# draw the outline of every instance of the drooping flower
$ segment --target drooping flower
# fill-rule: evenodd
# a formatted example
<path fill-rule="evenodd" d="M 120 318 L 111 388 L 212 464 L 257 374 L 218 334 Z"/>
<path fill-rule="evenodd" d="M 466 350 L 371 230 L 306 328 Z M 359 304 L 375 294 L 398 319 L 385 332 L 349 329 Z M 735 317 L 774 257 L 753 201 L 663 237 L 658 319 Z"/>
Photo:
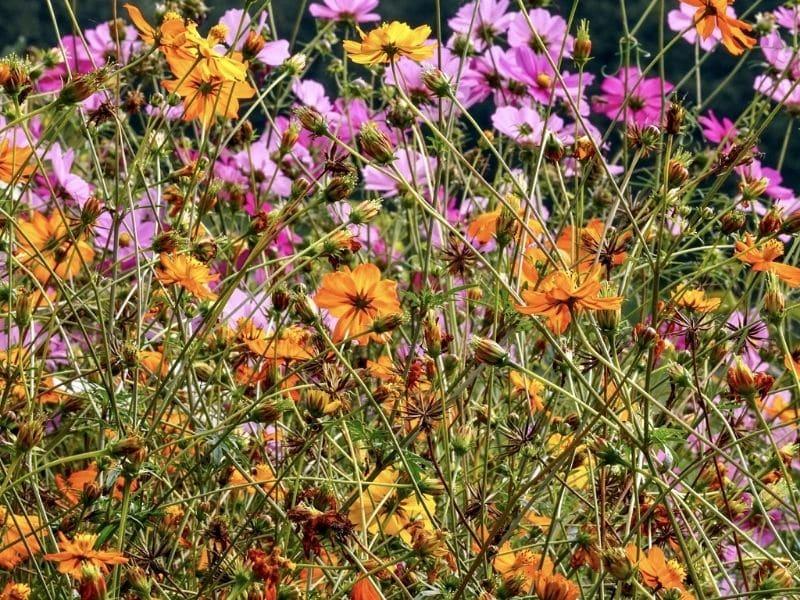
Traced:
<path fill-rule="evenodd" d="M 169 91 L 178 95 L 183 99 L 183 120 L 190 121 L 199 118 L 207 129 L 218 115 L 231 119 L 237 119 L 240 100 L 251 98 L 255 93 L 255 89 L 246 82 L 226 79 L 213 71 L 203 62 L 198 63 L 185 61 L 178 64 L 175 74 L 178 79 L 162 81 L 162 85 Z"/>
<path fill-rule="evenodd" d="M 88 231 L 81 232 L 72 229 L 61 211 L 55 211 L 48 217 L 39 212 L 33 212 L 29 220 L 21 219 L 17 224 L 16 240 L 19 245 L 17 256 L 21 263 L 25 265 L 40 282 L 45 283 L 50 279 L 52 273 L 61 278 L 71 278 L 79 273 L 83 264 L 91 262 L 95 256 L 95 252 L 86 240 Z"/>
<path fill-rule="evenodd" d="M 621 308 L 623 297 L 619 296 L 609 297 L 601 297 L 600 267 L 596 267 L 584 274 L 561 270 L 554 271 L 546 276 L 536 290 L 525 290 L 521 294 L 525 304 L 514 306 L 522 314 L 546 316 L 548 328 L 554 333 L 561 334 L 565 332 L 572 319 L 572 312 L 604 310 L 613 310 Z"/>
<path fill-rule="evenodd" d="M 315 302 L 320 308 L 328 310 L 329 314 L 337 319 L 332 338 L 337 342 L 354 335 L 358 343 L 365 344 L 371 341 L 386 342 L 386 335 L 370 331 L 377 318 L 401 314 L 401 309 L 396 290 L 397 282 L 381 278 L 380 270 L 374 264 L 364 263 L 352 270 L 346 267 L 337 272 L 326 274 L 314 298 Z"/>
<path fill-rule="evenodd" d="M 362 41 L 355 41 L 347 40 L 343 42 L 345 50 L 352 61 L 359 64 L 370 65 L 391 63 L 404 56 L 418 62 L 429 59 L 433 56 L 435 43 L 426 43 L 431 31 L 429 26 L 423 25 L 413 29 L 406 23 L 394 21 L 388 24 L 385 23 L 365 34 L 359 27 L 357 29 Z"/>
<path fill-rule="evenodd" d="M 771 272 L 792 288 L 800 287 L 800 268 L 775 261 L 784 254 L 784 245 L 780 240 L 774 239 L 769 240 L 759 247 L 748 232 L 742 240 L 736 242 L 735 246 L 736 258 L 750 265 L 753 271 L 762 272 Z"/>
<path fill-rule="evenodd" d="M 215 300 L 218 296 L 208 288 L 208 284 L 221 278 L 219 274 L 211 274 L 208 266 L 192 257 L 180 254 L 169 255 L 161 253 L 160 258 L 160 268 L 156 268 L 156 277 L 162 284 L 167 285 L 177 284 L 201 300 Z"/>
<path fill-rule="evenodd" d="M 93 566 L 105 575 L 109 573 L 109 566 L 124 564 L 128 562 L 121 552 L 96 550 L 94 548 L 98 536 L 95 534 L 76 534 L 73 540 L 69 540 L 63 533 L 59 531 L 59 546 L 60 552 L 46 554 L 43 559 L 58 563 L 57 570 L 61 573 L 69 575 L 80 581 L 84 575 L 84 567 Z"/>
<path fill-rule="evenodd" d="M 715 30 L 719 31 L 723 45 L 733 55 L 737 56 L 742 54 L 746 49 L 751 48 L 757 43 L 756 38 L 749 37 L 746 32 L 752 31 L 752 25 L 730 16 L 728 10 L 732 0 L 680 0 L 681 2 L 696 8 L 694 19 L 694 24 L 698 33 L 702 39 L 707 39 L 712 36 Z"/>
<path fill-rule="evenodd" d="M 355 23 L 370 22 L 379 20 L 380 16 L 376 13 L 372 12 L 379 4 L 378 0 L 322 0 L 322 3 L 312 3 L 309 7 L 309 12 L 316 18 L 332 21 L 351 21 Z"/>

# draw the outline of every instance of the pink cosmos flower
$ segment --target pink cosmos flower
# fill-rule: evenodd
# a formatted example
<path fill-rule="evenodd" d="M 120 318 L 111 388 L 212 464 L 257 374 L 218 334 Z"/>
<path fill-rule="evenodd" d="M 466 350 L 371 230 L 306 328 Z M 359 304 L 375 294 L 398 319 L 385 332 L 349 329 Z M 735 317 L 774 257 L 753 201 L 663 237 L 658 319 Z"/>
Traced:
<path fill-rule="evenodd" d="M 800 61 L 798 59 L 796 50 L 786 44 L 786 43 L 777 31 L 774 31 L 760 38 L 759 45 L 768 63 L 777 71 L 784 73 L 794 79 L 800 78 Z"/>
<path fill-rule="evenodd" d="M 426 156 L 416 151 L 399 148 L 395 152 L 396 159 L 392 162 L 392 166 L 399 172 L 408 184 L 421 191 L 425 190 L 425 195 L 429 195 L 426 189 L 430 178 L 435 171 L 437 162 L 435 158 Z M 385 197 L 397 196 L 403 192 L 406 184 L 393 175 L 384 172 L 369 164 L 363 170 L 364 189 L 381 192 Z"/>
<path fill-rule="evenodd" d="M 631 67 L 621 69 L 617 76 L 606 77 L 601 86 L 602 95 L 595 99 L 595 110 L 604 114 L 614 121 L 622 121 L 642 127 L 649 125 L 659 124 L 666 97 L 673 88 L 672 84 L 657 77 L 649 78 L 644 78 L 638 68 Z"/>
<path fill-rule="evenodd" d="M 241 50 L 251 28 L 260 35 L 265 29 L 268 34 L 267 11 L 261 11 L 258 23 L 254 25 L 248 13 L 241 9 L 228 9 L 220 19 L 220 23 L 229 28 L 225 40 L 227 45 L 237 50 Z M 255 58 L 264 65 L 275 67 L 280 65 L 290 56 L 289 49 L 289 42 L 285 40 L 275 40 L 266 43 Z"/>
<path fill-rule="evenodd" d="M 370 12 L 378 6 L 380 0 L 323 0 L 323 3 L 312 3 L 309 7 L 309 12 L 316 18 L 332 21 L 351 21 L 357 23 L 377 21 L 381 19 L 377 13 Z"/>
<path fill-rule="evenodd" d="M 481 52 L 497 37 L 505 34 L 514 18 L 514 13 L 508 13 L 510 0 L 480 0 L 480 2 L 474 1 L 464 4 L 448 22 L 452 31 L 468 38 L 476 51 Z"/>
<path fill-rule="evenodd" d="M 513 49 L 505 50 L 498 46 L 492 46 L 482 55 L 473 58 L 462 76 L 462 84 L 470 105 L 480 102 L 492 95 L 496 106 L 515 105 L 520 105 L 527 90 L 526 86 L 514 80 L 509 80 L 505 74 L 507 69 L 506 65 L 514 60 L 506 56 L 513 53 Z M 500 64 L 505 65 L 501 70 Z"/>
<path fill-rule="evenodd" d="M 578 94 L 583 95 L 587 87 L 593 82 L 594 78 L 592 74 L 584 74 L 582 79 L 576 74 L 565 72 L 560 75 L 561 82 L 544 54 L 537 53 L 527 47 L 519 47 L 511 50 L 502 57 L 499 64 L 500 73 L 510 80 L 514 80 L 525 84 L 531 97 L 538 102 L 546 105 L 551 104 L 554 99 L 565 99 L 570 98 L 583 115 L 589 115 L 589 103 L 578 98 Z"/>
<path fill-rule="evenodd" d="M 721 144 L 725 139 L 726 145 L 738 135 L 738 131 L 735 127 L 733 121 L 726 117 L 719 119 L 711 109 L 706 116 L 700 116 L 696 119 L 701 126 L 702 133 L 706 140 L 715 144 Z"/>
<path fill-rule="evenodd" d="M 786 110 L 793 114 L 800 113 L 800 86 L 795 82 L 788 79 L 783 79 L 777 80 L 769 75 L 760 75 L 755 78 L 754 85 L 755 90 L 769 97 L 775 102 L 783 104 Z"/>
<path fill-rule="evenodd" d="M 782 6 L 775 9 L 773 12 L 777 24 L 789 30 L 790 33 L 794 34 L 800 31 L 800 7 L 796 6 L 790 7 L 786 6 Z"/>
<path fill-rule="evenodd" d="M 515 141 L 520 145 L 526 147 L 537 147 L 541 145 L 545 137 L 545 128 L 554 135 L 559 135 L 564 126 L 563 120 L 555 115 L 551 115 L 546 123 L 536 109 L 531 107 L 522 107 L 518 108 L 509 106 L 498 108 L 492 116 L 492 123 L 497 130 Z"/>
<path fill-rule="evenodd" d="M 575 38 L 567 34 L 567 22 L 561 17 L 553 14 L 542 8 L 534 8 L 528 14 L 530 26 L 523 13 L 514 13 L 514 18 L 508 29 L 508 42 L 511 47 L 529 46 L 538 52 L 544 50 L 538 46 L 531 29 L 531 25 L 538 34 L 547 50 L 554 59 L 562 55 L 562 45 L 564 57 L 571 57 Z"/>

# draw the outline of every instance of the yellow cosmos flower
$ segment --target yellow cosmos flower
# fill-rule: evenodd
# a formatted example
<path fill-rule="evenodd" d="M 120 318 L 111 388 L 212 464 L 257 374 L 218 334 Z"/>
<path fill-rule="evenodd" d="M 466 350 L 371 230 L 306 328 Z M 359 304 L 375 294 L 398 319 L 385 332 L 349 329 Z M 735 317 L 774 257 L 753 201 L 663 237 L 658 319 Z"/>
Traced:
<path fill-rule="evenodd" d="M 359 64 L 370 65 L 390 63 L 404 56 L 418 62 L 432 58 L 435 43 L 425 44 L 431 33 L 431 28 L 425 25 L 412 29 L 408 24 L 395 21 L 388 24 L 385 23 L 366 34 L 358 27 L 361 42 L 348 40 L 343 42 L 344 47 L 352 61 Z"/>

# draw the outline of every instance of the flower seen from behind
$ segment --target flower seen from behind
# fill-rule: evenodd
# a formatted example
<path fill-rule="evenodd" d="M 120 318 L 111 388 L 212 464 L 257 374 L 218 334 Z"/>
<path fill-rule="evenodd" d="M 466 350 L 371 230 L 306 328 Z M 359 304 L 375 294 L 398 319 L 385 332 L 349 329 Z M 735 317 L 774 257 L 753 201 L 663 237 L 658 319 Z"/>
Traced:
<path fill-rule="evenodd" d="M 429 26 L 423 25 L 413 29 L 406 23 L 394 21 L 388 24 L 385 23 L 367 33 L 357 28 L 362 41 L 347 40 L 343 42 L 345 50 L 352 61 L 359 64 L 370 65 L 393 63 L 402 56 L 418 62 L 432 58 L 436 43 L 426 43 L 431 31 Z"/>

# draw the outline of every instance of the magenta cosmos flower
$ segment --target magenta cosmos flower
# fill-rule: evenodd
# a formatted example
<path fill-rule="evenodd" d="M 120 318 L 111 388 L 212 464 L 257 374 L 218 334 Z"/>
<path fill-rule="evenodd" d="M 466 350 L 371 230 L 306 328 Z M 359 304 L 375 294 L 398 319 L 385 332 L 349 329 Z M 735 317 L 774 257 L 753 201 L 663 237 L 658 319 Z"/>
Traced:
<path fill-rule="evenodd" d="M 309 6 L 309 11 L 313 17 L 325 20 L 334 21 L 352 21 L 358 23 L 376 21 L 381 17 L 376 13 L 370 12 L 378 6 L 379 0 L 323 0 L 323 3 L 314 3 Z"/>
<path fill-rule="evenodd" d="M 659 124 L 666 96 L 673 89 L 673 85 L 657 77 L 649 78 L 644 78 L 638 68 L 631 67 L 621 69 L 618 75 L 609 77 L 604 80 L 601 86 L 602 95 L 595 99 L 595 110 L 608 116 L 610 119 L 636 125 L 640 127 Z"/>
<path fill-rule="evenodd" d="M 492 122 L 495 128 L 501 133 L 516 141 L 519 145 L 527 147 L 539 147 L 545 139 L 545 128 L 558 137 L 564 125 L 563 121 L 555 115 L 551 115 L 546 123 L 536 109 L 531 107 L 515 107 L 507 106 L 498 108 L 492 116 Z"/>
<path fill-rule="evenodd" d="M 505 33 L 514 18 L 514 14 L 508 12 L 510 0 L 482 0 L 478 2 L 474 1 L 463 5 L 458 11 L 454 17 L 449 20 L 448 24 L 453 32 L 469 39 L 476 51 L 481 52 L 497 37 Z"/>
<path fill-rule="evenodd" d="M 514 18 L 509 27 L 508 34 L 508 43 L 512 47 L 528 46 L 539 52 L 543 50 L 538 43 L 532 31 L 535 30 L 549 53 L 555 58 L 559 56 L 570 57 L 572 53 L 574 38 L 567 34 L 567 23 L 562 17 L 552 14 L 543 8 L 537 8 L 530 11 L 526 20 L 524 13 L 514 13 Z"/>

